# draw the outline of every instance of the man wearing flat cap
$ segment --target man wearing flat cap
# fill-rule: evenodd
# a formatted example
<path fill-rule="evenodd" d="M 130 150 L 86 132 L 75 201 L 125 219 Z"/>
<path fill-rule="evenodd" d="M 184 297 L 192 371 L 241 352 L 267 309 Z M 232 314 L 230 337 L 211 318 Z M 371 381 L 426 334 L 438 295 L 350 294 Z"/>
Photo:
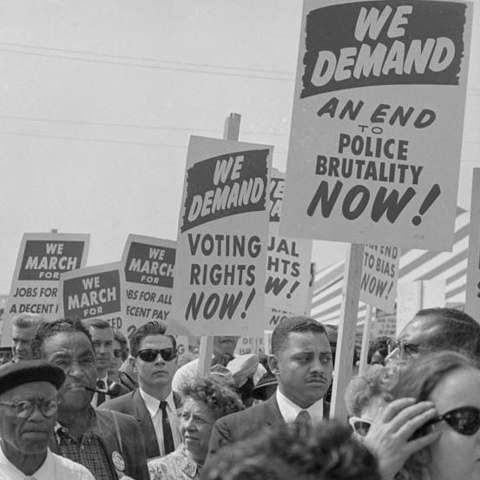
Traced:
<path fill-rule="evenodd" d="M 83 466 L 53 453 L 49 450 L 48 445 L 54 429 L 58 407 L 57 394 L 65 379 L 63 370 L 45 361 L 26 361 L 16 363 L 10 363 L 0 366 L 0 480 L 22 480 L 28 477 L 37 480 L 94 480 L 93 475 Z"/>

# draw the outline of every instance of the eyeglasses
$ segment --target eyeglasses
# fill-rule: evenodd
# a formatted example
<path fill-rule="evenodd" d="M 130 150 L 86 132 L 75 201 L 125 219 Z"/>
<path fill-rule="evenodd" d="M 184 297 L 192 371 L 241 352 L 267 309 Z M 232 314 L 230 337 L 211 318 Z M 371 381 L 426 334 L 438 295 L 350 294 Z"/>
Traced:
<path fill-rule="evenodd" d="M 122 353 L 123 352 L 119 349 L 114 349 L 114 357 L 116 358 L 120 358 Z"/>
<path fill-rule="evenodd" d="M 461 407 L 450 411 L 431 420 L 424 425 L 424 428 L 442 421 L 446 421 L 449 426 L 462 435 L 469 436 L 475 435 L 480 428 L 480 410 L 475 407 Z"/>
<path fill-rule="evenodd" d="M 175 348 L 166 348 L 162 349 L 147 349 L 139 351 L 137 355 L 143 361 L 149 363 L 154 362 L 157 358 L 159 354 L 164 361 L 170 361 L 176 358 L 177 353 Z"/>
<path fill-rule="evenodd" d="M 393 351 L 398 349 L 400 357 L 408 358 L 409 357 L 413 357 L 419 354 L 421 349 L 431 349 L 431 347 L 427 345 L 418 344 L 407 342 L 401 341 L 397 341 L 394 339 L 387 340 L 388 352 L 390 355 Z"/>
<path fill-rule="evenodd" d="M 349 423 L 350 425 L 357 434 L 361 436 L 366 436 L 371 426 L 371 422 L 367 420 L 357 417 L 350 417 L 349 419 Z"/>
<path fill-rule="evenodd" d="M 27 418 L 33 414 L 36 405 L 38 405 L 43 416 L 48 418 L 51 417 L 57 413 L 59 404 L 58 400 L 54 399 L 44 401 L 46 400 L 39 400 L 33 401 L 27 400 L 14 403 L 15 402 L 0 402 L 0 405 L 7 406 L 14 409 L 16 415 L 20 418 Z"/>

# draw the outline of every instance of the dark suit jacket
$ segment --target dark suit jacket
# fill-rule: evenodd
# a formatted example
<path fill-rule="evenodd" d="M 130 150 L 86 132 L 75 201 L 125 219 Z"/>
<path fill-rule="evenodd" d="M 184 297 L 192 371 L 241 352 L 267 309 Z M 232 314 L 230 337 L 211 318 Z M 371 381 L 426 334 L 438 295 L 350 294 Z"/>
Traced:
<path fill-rule="evenodd" d="M 217 420 L 214 425 L 210 439 L 207 464 L 215 453 L 224 446 L 249 438 L 256 436 L 261 430 L 275 426 L 284 422 L 274 393 L 268 400 L 260 404 L 239 412 L 228 415 Z M 324 401 L 324 418 L 328 418 L 330 410 L 330 405 Z"/>
<path fill-rule="evenodd" d="M 98 408 L 101 410 L 111 410 L 124 413 L 133 416 L 138 420 L 145 443 L 147 460 L 161 455 L 154 426 L 150 414 L 138 389 L 127 394 L 105 402 Z M 175 405 L 178 410 L 182 405 L 181 398 L 178 393 L 173 392 Z"/>
<path fill-rule="evenodd" d="M 136 480 L 150 480 L 146 459 L 144 442 L 142 434 L 137 422 L 131 416 L 122 414 L 117 412 L 103 411 L 97 409 L 95 411 L 100 438 L 104 448 L 112 470 L 115 471 L 119 479 L 124 475 L 130 476 Z M 114 451 L 121 455 L 125 463 L 125 467 L 123 471 L 117 470 L 112 458 Z M 60 454 L 55 434 L 50 443 L 50 449 L 55 453 Z M 118 432 L 115 426 L 114 415 L 118 425 Z"/>

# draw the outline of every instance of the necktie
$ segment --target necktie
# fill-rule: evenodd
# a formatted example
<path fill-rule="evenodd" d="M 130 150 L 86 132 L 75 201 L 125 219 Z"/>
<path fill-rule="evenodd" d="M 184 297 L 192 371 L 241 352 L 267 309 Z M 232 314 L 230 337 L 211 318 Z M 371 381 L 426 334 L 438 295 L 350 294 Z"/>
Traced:
<path fill-rule="evenodd" d="M 168 403 L 165 401 L 160 401 L 160 408 L 162 412 L 162 427 L 164 443 L 165 455 L 167 455 L 175 450 L 172 432 L 167 412 L 166 408 Z"/>
<path fill-rule="evenodd" d="M 97 393 L 97 407 L 98 407 L 103 403 L 105 402 L 106 398 L 106 397 L 105 393 Z M 106 390 L 106 386 L 104 381 L 102 380 L 97 380 L 97 389 L 105 391 Z"/>
<path fill-rule="evenodd" d="M 301 410 L 299 414 L 298 414 L 296 418 L 296 422 L 300 424 L 305 425 L 311 426 L 311 417 L 308 411 L 304 410 Z"/>

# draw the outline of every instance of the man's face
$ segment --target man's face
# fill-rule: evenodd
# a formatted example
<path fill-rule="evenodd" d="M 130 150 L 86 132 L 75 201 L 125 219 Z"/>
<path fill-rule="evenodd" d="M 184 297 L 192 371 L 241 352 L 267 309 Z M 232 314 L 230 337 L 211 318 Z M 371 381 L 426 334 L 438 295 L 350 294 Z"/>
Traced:
<path fill-rule="evenodd" d="M 177 369 L 178 361 L 178 357 L 166 362 L 159 353 L 153 362 L 149 362 L 142 360 L 138 355 L 132 360 L 134 369 L 138 374 L 138 382 L 141 387 L 148 392 L 154 390 L 159 387 L 170 387 L 175 373 Z M 141 340 L 139 351 L 150 349 L 158 350 L 168 348 L 173 348 L 173 343 L 170 337 L 163 335 L 150 335 Z"/>
<path fill-rule="evenodd" d="M 103 377 L 110 366 L 114 355 L 114 338 L 112 328 L 98 329 L 100 328 L 90 327 L 89 330 L 95 350 L 97 372 L 98 378 Z"/>
<path fill-rule="evenodd" d="M 37 327 L 35 326 L 24 328 L 20 328 L 13 326 L 12 329 L 13 353 L 15 360 L 27 360 L 31 359 L 32 351 L 30 345 L 31 342 L 36 333 Z"/>
<path fill-rule="evenodd" d="M 225 354 L 229 354 L 233 356 L 233 354 L 237 345 L 238 341 L 240 337 L 238 336 L 215 336 L 213 343 L 213 352 L 215 356 L 219 356 Z"/>
<path fill-rule="evenodd" d="M 83 332 L 61 332 L 46 339 L 43 345 L 43 349 L 45 354 L 45 359 L 65 370 L 66 380 L 59 392 L 59 398 L 61 402 L 59 409 L 60 412 L 64 411 L 73 412 L 81 410 L 87 407 L 90 403 L 94 393 L 89 391 L 84 387 L 95 388 L 97 376 L 95 362 L 95 355 L 89 338 Z"/>
<path fill-rule="evenodd" d="M 278 354 L 269 356 L 269 364 L 272 372 L 276 375 L 280 391 L 293 402 L 302 408 L 307 408 L 325 395 L 330 385 L 332 377 L 332 354 L 330 345 L 326 335 L 321 333 L 305 332 L 291 332 L 284 347 Z"/>
<path fill-rule="evenodd" d="M 428 353 L 434 347 L 435 341 L 440 336 L 441 324 L 436 320 L 434 316 L 425 316 L 423 317 L 416 317 L 407 324 L 398 336 L 395 344 L 386 358 L 386 362 L 404 361 L 408 361 L 422 353 Z"/>
<path fill-rule="evenodd" d="M 1 395 L 0 402 L 15 403 L 29 401 L 36 404 L 32 413 L 25 418 L 18 415 L 13 407 L 0 405 L 0 434 L 3 451 L 12 459 L 25 459 L 25 455 L 41 454 L 47 450 L 48 443 L 53 431 L 56 419 L 56 414 L 47 418 L 42 412 L 38 404 L 44 402 L 49 402 L 57 398 L 57 389 L 49 382 L 43 381 L 27 383 L 16 387 Z"/>

